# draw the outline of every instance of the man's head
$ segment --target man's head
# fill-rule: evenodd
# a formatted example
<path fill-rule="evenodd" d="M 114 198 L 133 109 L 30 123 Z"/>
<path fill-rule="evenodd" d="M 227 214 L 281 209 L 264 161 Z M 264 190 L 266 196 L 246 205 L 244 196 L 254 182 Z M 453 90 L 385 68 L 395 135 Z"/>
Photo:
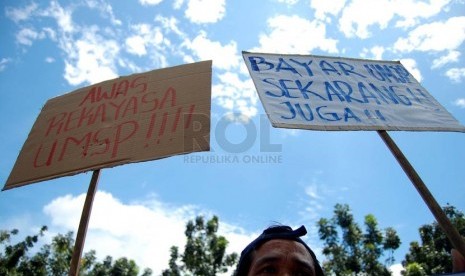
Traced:
<path fill-rule="evenodd" d="M 306 234 L 307 232 L 304 226 L 294 230 L 288 226 L 272 226 L 264 231 L 261 235 L 247 246 L 242 252 L 236 272 L 236 276 L 269 275 L 282 275 L 287 273 L 289 275 L 322 276 L 323 272 L 314 253 L 300 237 Z"/>

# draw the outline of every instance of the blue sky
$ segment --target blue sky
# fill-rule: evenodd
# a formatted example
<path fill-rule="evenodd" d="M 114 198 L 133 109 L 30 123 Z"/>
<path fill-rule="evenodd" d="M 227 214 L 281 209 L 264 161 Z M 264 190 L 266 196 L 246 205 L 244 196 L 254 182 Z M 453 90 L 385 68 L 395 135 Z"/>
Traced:
<path fill-rule="evenodd" d="M 275 222 L 299 226 L 303 224 L 310 230 L 306 240 L 318 253 L 322 246 L 314 226 L 320 217 L 330 217 L 335 203 L 349 203 L 359 224 L 369 212 L 377 217 L 381 228 L 392 226 L 397 230 L 403 243 L 395 255 L 397 262 L 402 260 L 411 241 L 418 239 L 418 226 L 435 220 L 376 132 L 331 132 L 276 129 L 270 126 L 241 56 L 241 51 L 326 55 L 372 59 L 399 60 L 444 107 L 463 125 L 465 121 L 465 62 L 463 57 L 465 34 L 465 1 L 437 1 L 351 0 L 323 1 L 283 0 L 239 1 L 213 0 L 150 0 L 128 1 L 83 0 L 77 1 L 21 1 L 3 1 L 0 11 L 0 115 L 0 139 L 3 156 L 0 166 L 0 180 L 5 182 L 41 108 L 48 99 L 100 81 L 139 72 L 204 60 L 213 60 L 211 151 L 106 169 L 102 171 L 89 229 L 85 250 L 96 249 L 100 257 L 108 255 L 133 257 L 141 267 L 150 267 L 157 273 L 167 266 L 170 245 L 184 245 L 184 223 L 197 215 L 218 215 L 222 223 L 221 233 L 229 238 L 231 250 L 239 252 L 262 229 Z M 0 193 L 0 229 L 19 228 L 24 234 L 35 233 L 41 225 L 49 225 L 48 239 L 56 233 L 76 232 L 91 172 L 30 185 Z M 416 169 L 440 205 L 451 204 L 465 210 L 464 168 L 465 144 L 463 133 L 431 132 L 389 132 L 392 137 Z M 235 153 L 229 144 L 239 144 Z M 236 118 L 248 118 L 247 124 Z"/>

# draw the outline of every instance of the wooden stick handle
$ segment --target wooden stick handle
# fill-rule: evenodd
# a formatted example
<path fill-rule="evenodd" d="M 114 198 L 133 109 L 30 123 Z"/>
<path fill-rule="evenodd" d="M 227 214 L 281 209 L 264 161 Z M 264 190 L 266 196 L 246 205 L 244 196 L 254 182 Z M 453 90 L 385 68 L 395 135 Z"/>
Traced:
<path fill-rule="evenodd" d="M 465 242 L 457 230 L 452 224 L 444 212 L 426 186 L 413 167 L 385 130 L 377 130 L 378 133 L 391 152 L 397 160 L 400 165 L 409 178 L 432 213 L 448 238 L 454 248 L 460 252 L 465 257 Z"/>
<path fill-rule="evenodd" d="M 94 198 L 97 190 L 97 186 L 100 173 L 100 169 L 93 171 L 92 177 L 86 197 L 81 218 L 73 252 L 69 274 L 69 276 L 75 276 L 79 275 L 80 263 L 81 258 L 90 217 Z"/>

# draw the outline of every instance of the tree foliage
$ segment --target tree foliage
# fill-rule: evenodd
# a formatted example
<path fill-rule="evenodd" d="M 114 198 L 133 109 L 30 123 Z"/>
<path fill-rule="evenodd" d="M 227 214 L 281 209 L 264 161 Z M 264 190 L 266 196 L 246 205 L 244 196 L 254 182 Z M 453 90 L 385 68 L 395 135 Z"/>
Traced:
<path fill-rule="evenodd" d="M 446 273 L 452 271 L 451 252 L 452 247 L 448 239 L 437 222 L 432 222 L 434 223 L 424 225 L 419 228 L 419 232 L 421 241 L 414 241 L 410 243 L 409 251 L 406 255 L 404 260 L 402 263 L 405 269 L 402 275 L 412 276 L 416 276 Z M 459 232 L 461 236 L 465 236 L 465 214 L 453 206 L 448 205 L 442 208 L 446 215 Z"/>
<path fill-rule="evenodd" d="M 322 218 L 317 222 L 319 237 L 324 243 L 323 253 L 327 259 L 323 263 L 323 268 L 328 275 L 356 275 L 360 274 L 375 275 L 391 275 L 387 267 L 394 262 L 393 252 L 400 246 L 401 242 L 395 230 L 391 227 L 387 228 L 383 231 L 378 228 L 378 223 L 375 217 L 370 214 L 364 217 L 365 231 L 363 232 L 361 228 L 355 221 L 351 211 L 347 204 L 335 204 L 334 213 L 332 219 Z M 387 252 L 387 258 L 383 265 L 379 259 Z"/>
<path fill-rule="evenodd" d="M 11 276 L 28 275 L 34 276 L 51 275 L 55 276 L 68 275 L 73 251 L 74 244 L 73 233 L 69 232 L 65 235 L 59 234 L 52 238 L 51 243 L 43 245 L 39 250 L 32 250 L 47 229 L 47 226 L 42 227 L 37 235 L 29 236 L 25 237 L 23 241 L 13 244 L 11 239 L 20 232 L 15 229 L 10 231 L 4 230 L 0 230 L 0 247 L 2 250 L 0 253 L 0 275 L 7 275 Z M 106 275 L 123 276 L 135 276 L 139 274 L 139 269 L 135 262 L 123 257 L 113 261 L 112 256 L 107 256 L 102 262 L 98 262 L 96 256 L 96 252 L 92 250 L 83 255 L 81 262 L 80 275 L 87 276 L 102 276 Z M 152 274 L 151 269 L 145 269 L 141 275 L 148 276 Z M 33 255 L 31 251 L 36 251 Z"/>
<path fill-rule="evenodd" d="M 187 239 L 183 254 L 179 254 L 179 249 L 173 245 L 170 250 L 170 255 L 169 268 L 163 271 L 163 276 L 199 275 L 208 276 L 213 276 L 219 273 L 226 273 L 228 269 L 234 267 L 237 261 L 238 257 L 237 253 L 226 254 L 226 250 L 228 243 L 226 238 L 217 234 L 219 223 L 218 217 L 214 216 L 206 222 L 203 216 L 197 216 L 194 221 L 190 220 L 186 226 L 185 235 Z"/>

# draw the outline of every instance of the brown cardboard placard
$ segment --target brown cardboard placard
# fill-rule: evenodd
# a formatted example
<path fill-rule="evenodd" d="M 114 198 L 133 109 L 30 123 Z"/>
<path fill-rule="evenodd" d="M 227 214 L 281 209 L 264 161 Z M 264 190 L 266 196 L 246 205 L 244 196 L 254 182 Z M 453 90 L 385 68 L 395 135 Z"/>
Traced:
<path fill-rule="evenodd" d="M 152 160 L 186 153 L 209 150 L 212 61 L 194 63 L 137 74 L 106 81 L 76 90 L 70 93 L 48 100 L 39 115 L 18 157 L 10 175 L 3 189 L 9 189 L 37 182 L 88 171 L 130 163 Z"/>

